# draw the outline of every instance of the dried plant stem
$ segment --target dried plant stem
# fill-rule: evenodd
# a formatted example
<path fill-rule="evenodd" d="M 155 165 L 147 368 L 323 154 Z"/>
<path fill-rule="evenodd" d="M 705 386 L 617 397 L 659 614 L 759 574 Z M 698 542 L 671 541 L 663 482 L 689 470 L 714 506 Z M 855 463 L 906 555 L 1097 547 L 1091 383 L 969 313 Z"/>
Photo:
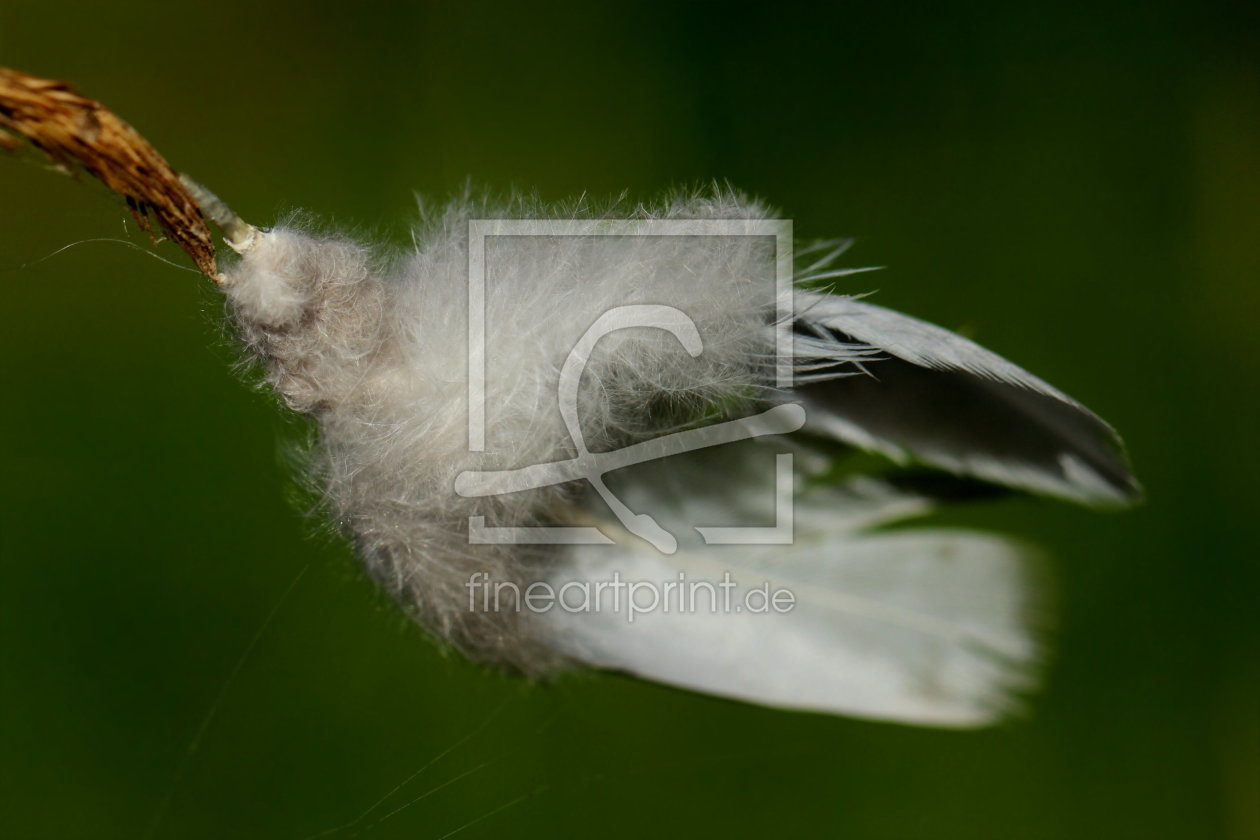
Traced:
<path fill-rule="evenodd" d="M 42 79 L 0 66 L 0 148 L 14 150 L 26 139 L 68 174 L 82 168 L 124 198 L 141 228 L 153 236 L 153 218 L 164 233 L 184 250 L 203 274 L 218 282 L 213 239 L 198 204 L 175 171 L 142 136 L 102 104 L 78 94 L 63 82 Z"/>

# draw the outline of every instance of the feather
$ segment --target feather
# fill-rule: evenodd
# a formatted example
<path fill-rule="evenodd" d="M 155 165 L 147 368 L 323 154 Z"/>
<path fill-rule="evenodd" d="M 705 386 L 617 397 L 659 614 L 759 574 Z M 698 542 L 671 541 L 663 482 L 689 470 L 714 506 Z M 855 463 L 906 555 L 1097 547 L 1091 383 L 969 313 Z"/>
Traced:
<path fill-rule="evenodd" d="M 870 526 L 929 510 L 927 503 L 870 480 L 840 489 L 817 489 L 797 501 L 795 539 L 791 545 L 709 545 L 692 538 L 674 555 L 663 555 L 641 541 L 623 537 L 616 546 L 580 546 L 545 579 L 552 590 L 563 591 L 566 583 L 622 580 L 665 595 L 657 608 L 634 613 L 612 586 L 603 586 L 595 605 L 580 610 L 552 609 L 539 617 L 549 644 L 582 662 L 689 689 L 765 705 L 943 727 L 970 727 L 989 723 L 1016 708 L 1019 694 L 1033 688 L 1038 648 L 1034 635 L 1037 602 L 1046 589 L 1036 581 L 1038 565 L 1034 553 L 1004 537 L 934 528 L 872 533 Z M 649 488 L 671 487 L 640 476 L 622 480 L 625 497 L 676 521 L 702 521 L 718 512 L 677 482 L 664 494 Z M 761 608 L 778 592 L 791 593 L 792 608 L 784 612 Z M 735 502 L 741 520 L 750 518 L 748 505 Z M 732 594 L 730 603 L 721 602 L 723 580 Z M 672 474 L 705 475 L 681 465 Z"/>
<path fill-rule="evenodd" d="M 803 401 L 809 418 L 807 428 L 905 462 L 913 458 L 948 470 L 1031 491 L 1098 505 L 1130 504 L 1141 492 L 1129 471 L 1120 438 L 1109 425 L 1072 398 L 985 348 L 936 326 L 852 298 L 798 292 L 797 353 L 806 370 L 799 387 L 787 398 Z M 854 352 L 867 353 L 853 365 Z M 856 371 L 837 366 L 847 361 Z"/>
<path fill-rule="evenodd" d="M 557 593 L 573 582 L 623 580 L 662 600 L 657 609 L 631 612 L 628 602 L 615 603 L 617 590 L 604 586 L 597 605 L 577 611 L 552 609 L 537 616 L 548 643 L 579 661 L 684 688 L 760 704 L 927 725 L 957 727 L 987 724 L 1018 707 L 1018 696 L 1034 686 L 1047 587 L 1037 554 L 1005 537 L 958 530 L 926 529 L 883 531 L 879 527 L 932 512 L 933 502 L 873 478 L 859 477 L 838 486 L 810 486 L 808 450 L 789 438 L 775 437 L 736 443 L 726 451 L 701 450 L 639 465 L 609 476 L 609 485 L 633 509 L 648 512 L 679 537 L 679 551 L 666 556 L 604 518 L 596 521 L 617 545 L 579 547 L 551 569 L 545 583 Z M 704 528 L 717 523 L 770 524 L 776 516 L 772 465 L 787 447 L 801 467 L 792 476 L 794 538 L 786 545 L 711 545 Z M 755 590 L 754 608 L 777 592 L 791 593 L 791 610 L 748 611 L 742 599 Z M 732 601 L 712 611 L 708 593 L 728 579 Z M 721 493 L 713 493 L 713 475 L 722 475 Z"/>
<path fill-rule="evenodd" d="M 476 219 L 736 220 L 740 231 L 770 217 L 763 207 L 730 191 L 605 211 L 521 201 L 502 206 L 463 201 L 425 218 L 412 254 L 393 259 L 339 235 L 315 235 L 294 222 L 239 238 L 242 260 L 221 281 L 242 340 L 287 405 L 314 418 L 320 434 L 312 468 L 333 517 L 352 541 L 367 570 L 425 629 L 475 659 L 542 677 L 580 662 L 725 696 L 766 704 L 946 726 L 978 725 L 997 717 L 1030 682 L 1037 649 L 1027 608 L 1038 599 L 1032 555 L 1009 539 L 960 530 L 879 531 L 878 526 L 931 510 L 930 500 L 869 477 L 811 489 L 829 461 L 810 432 L 1007 484 L 1090 501 L 1125 498 L 1134 489 L 1111 428 L 1071 399 L 1006 361 L 948 332 L 864 303 L 797 289 L 794 307 L 774 284 L 781 255 L 765 235 L 592 235 L 487 236 L 476 244 L 470 230 Z M 632 622 L 604 611 L 532 610 L 533 589 L 600 580 L 614 572 L 639 582 L 714 581 L 728 571 L 744 587 L 772 584 L 795 598 L 792 609 L 775 615 L 654 610 Z M 801 280 L 839 279 L 858 270 L 830 268 L 849 243 L 839 240 L 818 245 Z M 783 388 L 776 352 L 794 337 L 796 388 Z M 751 526 L 767 546 L 730 538 L 734 528 Z M 483 285 L 469 285 L 473 265 L 484 267 Z M 632 534 L 652 535 L 660 551 Z M 678 453 L 698 441 L 710 449 Z M 486 419 L 475 439 L 473 417 Z"/>

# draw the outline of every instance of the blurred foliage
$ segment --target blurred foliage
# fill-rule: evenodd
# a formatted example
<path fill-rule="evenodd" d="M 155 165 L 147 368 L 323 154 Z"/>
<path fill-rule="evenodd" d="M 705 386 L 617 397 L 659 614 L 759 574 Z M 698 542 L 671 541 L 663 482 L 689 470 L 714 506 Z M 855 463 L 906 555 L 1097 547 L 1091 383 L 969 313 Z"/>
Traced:
<path fill-rule="evenodd" d="M 951 518 L 1036 539 L 1058 556 L 1060 623 L 1047 684 L 1027 719 L 979 733 L 940 732 L 755 708 L 595 673 L 536 688 L 443 656 L 372 590 L 338 542 L 320 539 L 284 499 L 291 481 L 278 455 L 287 427 L 271 400 L 240 384 L 214 292 L 203 279 L 97 237 L 121 237 L 152 250 L 105 192 L 12 161 L 0 161 L 0 381 L 5 387 L 0 518 L 0 829 L 6 837 L 304 837 L 353 822 L 336 836 L 440 837 L 471 822 L 460 836 L 975 838 L 1260 838 L 1260 689 L 1254 475 L 1260 254 L 1260 29 L 1255 4 L 1176 3 L 750 4 L 262 3 L 173 4 L 136 0 L 123 6 L 85 2 L 8 3 L 0 8 L 0 61 L 31 73 L 70 80 L 126 117 L 172 160 L 261 224 L 295 208 L 406 244 L 417 192 L 438 199 L 475 183 L 536 189 L 545 198 L 659 189 L 719 177 L 776 203 L 804 238 L 853 234 L 862 239 L 847 260 L 892 268 L 852 279 L 880 302 L 972 334 L 1091 405 L 1124 432 L 1150 501 L 1136 512 L 1106 516 L 1051 503 L 1016 501 L 967 508 Z"/>

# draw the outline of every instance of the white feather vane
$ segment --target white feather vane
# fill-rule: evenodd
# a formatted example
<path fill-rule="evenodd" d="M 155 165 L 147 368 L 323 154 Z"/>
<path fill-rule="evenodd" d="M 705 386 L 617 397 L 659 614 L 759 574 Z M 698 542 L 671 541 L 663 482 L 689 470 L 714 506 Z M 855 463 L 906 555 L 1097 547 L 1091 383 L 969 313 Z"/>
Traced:
<path fill-rule="evenodd" d="M 1136 491 L 1111 428 L 1069 398 L 1001 358 L 940 329 L 855 300 L 796 289 L 794 305 L 776 290 L 776 239 L 757 234 L 770 212 L 735 192 L 719 191 L 675 197 L 652 207 L 614 207 L 598 218 L 641 220 L 729 220 L 750 235 L 502 235 L 471 242 L 470 220 L 590 218 L 580 208 L 456 201 L 416 230 L 414 251 L 399 259 L 347 239 L 284 226 L 252 236 L 222 283 L 242 340 L 288 405 L 316 419 L 320 439 L 314 470 L 331 511 L 370 573 L 425 628 L 473 658 L 541 677 L 580 662 L 752 702 L 935 725 L 974 725 L 994 719 L 1027 684 L 1036 649 L 1026 607 L 1036 596 L 1027 552 L 1001 537 L 939 530 L 876 531 L 879 524 L 928 511 L 932 502 L 873 479 L 809 489 L 828 461 L 817 435 L 996 482 L 1093 503 L 1130 499 Z M 615 575 L 623 581 L 677 583 L 734 580 L 741 589 L 791 592 L 794 606 L 784 611 L 667 610 L 668 596 L 648 615 L 599 607 L 616 589 L 590 597 L 591 585 Z M 563 589 L 588 593 L 582 608 L 534 609 L 533 594 Z M 785 341 L 794 342 L 798 386 L 785 389 L 775 360 Z M 821 247 L 806 271 L 840 278 L 828 268 L 848 243 Z M 728 538 L 740 527 L 757 527 L 763 542 Z M 484 267 L 482 286 L 469 285 L 473 266 Z M 751 473 L 788 483 L 763 487 Z"/>
<path fill-rule="evenodd" d="M 917 458 L 937 467 L 1032 491 L 1099 505 L 1128 505 L 1141 493 L 1129 470 L 1120 438 L 1110 426 L 1072 398 L 996 354 L 940 327 L 852 298 L 798 292 L 798 356 L 828 358 L 835 348 L 858 346 L 882 353 L 883 361 L 866 363 L 861 377 L 835 376 L 815 369 L 792 398 L 805 400 L 814 429 L 858 446 L 879 451 L 901 462 Z"/>
<path fill-rule="evenodd" d="M 1040 648 L 1036 635 L 1049 624 L 1047 578 L 1042 558 L 1028 547 L 1001 536 L 937 528 L 882 530 L 881 526 L 930 513 L 934 502 L 871 478 L 853 479 L 839 486 L 817 486 L 800 474 L 793 484 L 793 531 L 790 544 L 711 544 L 690 525 L 713 526 L 720 523 L 769 524 L 776 518 L 772 461 L 785 442 L 764 438 L 733 445 L 733 451 L 710 449 L 627 468 L 609 481 L 633 510 L 649 512 L 680 537 L 679 551 L 669 556 L 621 532 L 616 546 L 580 546 L 551 566 L 548 584 L 558 592 L 578 581 L 678 582 L 653 605 L 654 585 L 638 593 L 636 609 L 629 606 L 634 584 L 621 591 L 606 585 L 599 591 L 597 609 L 552 610 L 540 617 L 549 643 L 577 660 L 676 686 L 761 704 L 944 727 L 982 726 L 1020 707 L 1019 697 L 1036 686 Z M 792 609 L 782 612 L 768 608 L 763 593 L 791 593 Z M 605 519 L 601 527 L 618 534 L 618 525 Z M 721 491 L 713 491 L 713 475 L 721 475 Z M 578 588 L 573 603 L 582 607 Z"/>

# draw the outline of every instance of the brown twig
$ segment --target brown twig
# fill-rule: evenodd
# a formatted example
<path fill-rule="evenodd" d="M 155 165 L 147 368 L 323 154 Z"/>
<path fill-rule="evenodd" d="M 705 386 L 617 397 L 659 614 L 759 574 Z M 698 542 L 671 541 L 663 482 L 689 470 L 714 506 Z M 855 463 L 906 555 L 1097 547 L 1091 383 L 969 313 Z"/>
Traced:
<path fill-rule="evenodd" d="M 13 151 L 25 139 L 64 171 L 73 172 L 78 165 L 123 197 L 141 228 L 153 237 L 153 218 L 165 234 L 189 254 L 198 269 L 211 279 L 218 279 L 212 235 L 197 204 L 174 170 L 143 137 L 103 105 L 76 93 L 64 82 L 40 79 L 0 66 L 0 148 Z"/>

